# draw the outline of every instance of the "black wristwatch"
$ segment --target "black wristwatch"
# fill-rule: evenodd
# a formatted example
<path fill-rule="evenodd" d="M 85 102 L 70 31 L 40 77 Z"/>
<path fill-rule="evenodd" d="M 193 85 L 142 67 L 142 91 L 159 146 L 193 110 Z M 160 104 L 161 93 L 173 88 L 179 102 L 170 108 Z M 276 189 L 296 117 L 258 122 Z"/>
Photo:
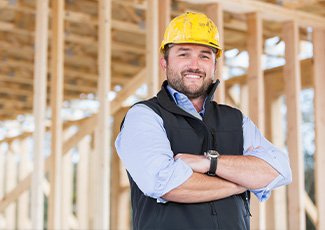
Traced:
<path fill-rule="evenodd" d="M 203 154 L 210 160 L 210 168 L 208 172 L 206 173 L 210 176 L 214 176 L 216 175 L 215 171 L 216 173 L 217 165 L 218 157 L 220 156 L 219 152 L 215 150 L 209 150 Z"/>

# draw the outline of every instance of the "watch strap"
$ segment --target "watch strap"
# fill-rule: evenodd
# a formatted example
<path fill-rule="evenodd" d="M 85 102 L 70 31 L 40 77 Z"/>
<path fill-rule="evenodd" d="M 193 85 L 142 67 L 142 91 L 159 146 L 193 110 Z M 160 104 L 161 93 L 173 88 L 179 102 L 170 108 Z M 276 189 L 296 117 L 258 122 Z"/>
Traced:
<path fill-rule="evenodd" d="M 218 158 L 211 157 L 210 160 L 210 166 L 209 170 L 207 174 L 210 176 L 214 176 L 216 175 L 217 163 Z"/>

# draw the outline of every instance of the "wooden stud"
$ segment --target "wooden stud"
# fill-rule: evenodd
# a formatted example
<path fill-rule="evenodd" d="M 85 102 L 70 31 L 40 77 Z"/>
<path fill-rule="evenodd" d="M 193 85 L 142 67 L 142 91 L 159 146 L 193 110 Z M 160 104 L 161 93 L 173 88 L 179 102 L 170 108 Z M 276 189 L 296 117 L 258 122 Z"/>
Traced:
<path fill-rule="evenodd" d="M 285 145 L 284 142 L 284 136 L 282 131 L 283 129 L 283 116 L 281 112 L 282 105 L 282 97 L 274 97 L 273 89 L 269 87 L 265 87 L 266 93 L 265 99 L 266 129 L 266 138 L 274 144 L 279 147 L 283 149 Z M 267 229 L 276 229 L 287 230 L 287 210 L 286 187 L 281 187 L 272 191 L 272 194 L 266 204 L 266 223 Z M 274 80 L 266 77 L 265 82 L 265 86 L 269 86 L 269 81 Z"/>
<path fill-rule="evenodd" d="M 62 224 L 61 222 L 62 229 L 70 229 L 70 217 L 72 213 L 72 187 L 73 181 L 72 176 L 73 172 L 71 156 L 73 151 L 69 151 L 66 155 L 62 157 L 62 175 L 65 175 L 62 179 L 62 188 L 61 186 L 62 192 L 62 202 L 60 215 L 63 215 L 61 216 Z"/>
<path fill-rule="evenodd" d="M 317 225 L 319 222 L 319 218 L 318 211 L 316 207 L 306 191 L 304 192 L 305 202 L 305 208 L 307 216 L 308 216 L 313 224 L 317 227 Z"/>
<path fill-rule="evenodd" d="M 159 39 L 158 16 L 158 0 L 148 0 L 148 8 L 146 12 L 146 61 L 147 77 L 148 93 L 148 97 L 152 97 L 158 92 L 159 88 L 159 42 L 158 44 Z"/>
<path fill-rule="evenodd" d="M 89 163 L 88 167 L 89 169 L 88 174 L 89 182 L 88 191 L 87 191 L 89 195 L 88 198 L 88 216 L 89 224 L 88 222 L 89 229 L 94 229 L 95 211 L 95 205 L 96 193 L 95 189 L 96 177 L 96 170 L 97 166 L 96 157 L 96 151 L 94 141 L 95 143 L 95 134 L 91 134 L 90 146 Z"/>
<path fill-rule="evenodd" d="M 111 7 L 111 0 L 99 0 L 99 17 L 98 21 L 99 27 L 98 33 L 99 38 L 98 55 L 99 76 L 98 85 L 98 98 L 100 105 L 98 115 L 98 125 L 96 131 L 96 158 L 97 168 L 95 182 L 96 180 L 95 215 L 94 229 L 107 229 L 110 224 L 109 215 L 110 217 L 110 199 L 109 201 L 110 193 L 109 183 L 110 177 L 110 170 L 109 170 L 111 150 L 108 146 L 111 146 L 110 141 L 111 137 L 109 124 L 110 104 L 108 101 L 108 94 L 110 90 L 111 72 Z"/>
<path fill-rule="evenodd" d="M 51 108 L 52 114 L 51 137 L 50 174 L 49 172 L 51 188 L 49 199 L 49 214 L 48 218 L 49 220 L 48 227 L 51 229 L 58 229 L 62 228 L 61 224 L 62 186 L 62 171 L 61 167 L 62 161 L 62 131 L 63 127 L 61 113 L 61 109 L 63 101 L 63 86 L 64 52 L 64 0 L 58 0 L 53 2 L 52 7 L 52 24 L 51 57 Z"/>
<path fill-rule="evenodd" d="M 166 0 L 162 1 L 158 1 L 159 6 L 158 4 L 159 13 L 158 11 L 159 16 L 158 20 L 159 26 L 159 32 L 158 45 L 160 45 L 160 42 L 163 41 L 164 33 L 166 28 L 170 21 L 171 13 L 171 0 Z M 158 87 L 162 84 L 165 79 L 166 81 L 166 77 L 164 73 L 161 68 L 157 67 L 159 68 L 159 78 Z M 159 64 L 159 59 L 158 62 Z"/>
<path fill-rule="evenodd" d="M 126 172 L 125 170 L 121 170 L 121 162 L 115 148 L 114 149 L 112 159 L 112 169 L 111 173 L 116 176 L 113 176 L 111 182 L 111 195 L 112 201 L 111 205 L 112 209 L 111 216 L 111 229 L 126 229 L 124 230 L 130 229 L 130 207 L 123 206 L 124 202 L 125 202 L 122 198 L 121 187 L 122 189 L 121 178 Z M 123 119 L 129 108 L 123 108 L 114 114 L 113 138 L 114 141 L 120 131 L 120 125 Z M 130 199 L 126 198 L 128 202 L 128 204 Z M 129 193 L 127 190 L 127 196 Z"/>
<path fill-rule="evenodd" d="M 325 198 L 324 191 L 325 187 L 324 183 L 325 165 L 325 123 L 325 92 L 323 88 L 325 84 L 324 74 L 325 72 L 325 47 L 324 43 L 325 39 L 325 30 L 319 30 L 315 29 L 313 33 L 313 43 L 314 51 L 313 49 L 314 57 L 314 88 L 315 118 L 315 143 L 316 147 L 315 158 L 315 190 L 316 204 L 318 211 L 318 216 L 320 217 L 316 225 L 317 229 L 325 229 L 325 221 L 323 217 L 325 216 Z"/>
<path fill-rule="evenodd" d="M 29 156 L 30 150 L 28 147 L 28 143 L 30 138 L 26 138 L 20 141 L 19 142 L 19 160 L 18 179 L 19 183 L 24 178 L 31 173 L 32 169 L 31 161 Z M 17 228 L 20 229 L 29 229 L 31 228 L 31 224 L 28 213 L 29 213 L 29 190 L 26 191 L 19 196 L 18 205 L 19 209 L 18 210 L 18 219 L 17 224 L 18 224 Z"/>
<path fill-rule="evenodd" d="M 284 23 L 283 28 L 283 37 L 285 44 L 285 55 L 286 63 L 284 67 L 285 85 L 285 92 L 287 108 L 287 140 L 293 181 L 288 187 L 288 210 L 290 210 L 289 221 L 289 229 L 301 230 L 305 228 L 306 222 L 305 218 L 304 195 L 304 170 L 303 155 L 301 143 L 301 121 L 300 102 L 299 98 L 301 89 L 301 75 L 300 71 L 298 50 L 299 40 L 299 29 L 297 23 L 294 21 Z"/>
<path fill-rule="evenodd" d="M 48 34 L 48 0 L 37 0 L 36 25 L 35 48 L 34 94 L 33 111 L 35 124 L 34 137 L 34 146 L 33 155 L 34 163 L 32 185 L 32 224 L 34 229 L 43 229 L 44 225 L 44 202 L 42 186 L 44 178 L 44 147 L 45 125 L 46 94 L 47 68 L 47 56 Z"/>
<path fill-rule="evenodd" d="M 85 137 L 78 143 L 78 145 L 79 159 L 77 171 L 77 217 L 79 224 L 79 229 L 87 229 L 89 228 L 88 223 L 88 213 L 89 215 L 88 208 L 88 198 L 89 194 L 86 192 L 89 185 L 89 173 L 88 175 L 89 169 L 89 155 L 91 154 L 90 147 L 90 137 L 89 135 Z"/>
<path fill-rule="evenodd" d="M 219 39 L 220 45 L 223 49 L 224 47 L 224 30 L 223 13 L 222 4 L 218 4 L 214 3 L 216 4 L 209 4 L 206 6 L 206 10 L 207 16 L 211 18 L 217 26 L 219 34 Z M 215 78 L 220 80 L 220 84 L 219 85 L 214 96 L 214 100 L 218 102 L 219 103 L 224 103 L 225 101 L 225 83 L 223 80 L 223 75 L 224 53 L 217 61 L 216 70 L 216 74 Z"/>
<path fill-rule="evenodd" d="M 71 122 L 65 129 L 72 127 L 69 125 L 78 124 L 80 125 L 80 130 L 67 140 L 65 142 L 63 146 L 63 153 L 64 155 L 81 140 L 87 135 L 91 134 L 96 126 L 97 118 L 96 114 L 92 118 L 81 119 L 84 120 L 80 123 Z M 7 208 L 9 204 L 13 202 L 23 193 L 30 187 L 31 183 L 32 174 L 29 174 L 21 180 L 17 186 L 5 195 L 0 201 L 0 212 L 1 212 Z M 45 171 L 47 171 L 49 167 L 49 160 L 48 158 L 45 162 Z M 20 135 L 17 139 L 21 138 L 25 138 L 30 135 L 29 133 L 20 137 Z M 14 139 L 7 139 L 9 143 L 14 141 Z"/>
<path fill-rule="evenodd" d="M 15 154 L 12 150 L 12 145 L 15 143 L 13 143 L 9 146 L 9 150 L 6 155 L 6 165 L 5 169 L 6 173 L 6 192 L 10 191 L 11 190 L 16 186 L 17 182 L 16 178 L 17 174 L 17 169 L 16 158 Z M 6 229 L 15 229 L 16 227 L 16 214 L 15 216 L 17 205 L 16 207 L 16 202 L 12 202 L 7 208 L 5 212 L 6 225 Z"/>
<path fill-rule="evenodd" d="M 264 115 L 265 117 L 264 108 L 264 79 L 261 61 L 263 52 L 263 30 L 262 19 L 259 13 L 251 13 L 247 15 L 248 33 L 247 44 L 247 48 L 249 55 L 249 64 L 247 76 L 248 87 L 249 97 L 249 115 L 250 119 L 254 122 L 261 132 L 264 133 Z M 266 219 L 265 214 L 265 203 L 260 203 L 256 197 L 252 196 L 251 200 L 251 204 L 252 216 L 251 223 L 252 229 L 265 229 L 265 223 Z"/>
<path fill-rule="evenodd" d="M 0 144 L 0 169 L 4 169 L 5 167 L 5 154 L 2 147 L 4 146 L 1 146 L 5 144 L 1 143 Z M 0 208 L 0 229 L 5 229 L 5 221 L 2 210 Z M 3 185 L 5 180 L 5 170 L 0 170 L 0 184 Z M 0 200 L 2 200 L 5 193 L 3 186 L 1 186 L 0 189 Z"/>

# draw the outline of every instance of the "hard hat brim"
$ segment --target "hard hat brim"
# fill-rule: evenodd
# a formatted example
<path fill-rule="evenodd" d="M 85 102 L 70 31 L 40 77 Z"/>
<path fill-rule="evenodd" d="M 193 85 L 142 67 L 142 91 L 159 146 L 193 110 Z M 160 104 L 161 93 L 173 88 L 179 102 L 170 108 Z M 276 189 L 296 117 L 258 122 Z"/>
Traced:
<path fill-rule="evenodd" d="M 211 43 L 195 41 L 191 42 L 192 41 L 177 41 L 166 44 L 162 43 L 160 48 L 160 52 L 163 53 L 165 52 L 166 45 L 167 46 L 171 44 L 192 44 L 201 45 L 216 49 L 216 58 L 218 58 L 222 56 L 223 51 L 221 47 L 215 44 Z"/>

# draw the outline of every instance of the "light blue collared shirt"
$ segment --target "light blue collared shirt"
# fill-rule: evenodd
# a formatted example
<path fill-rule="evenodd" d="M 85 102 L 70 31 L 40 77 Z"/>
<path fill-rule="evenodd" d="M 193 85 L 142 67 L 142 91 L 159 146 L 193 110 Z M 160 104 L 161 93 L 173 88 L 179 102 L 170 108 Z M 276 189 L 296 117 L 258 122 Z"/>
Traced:
<path fill-rule="evenodd" d="M 192 175 L 193 171 L 182 159 L 174 160 L 174 156 L 164 128 L 162 118 L 158 115 L 150 108 L 143 104 L 137 104 L 130 109 L 127 114 L 122 129 L 115 142 L 116 150 L 124 165 L 137 185 L 144 194 L 153 198 L 157 199 L 157 202 L 167 202 L 160 197 L 183 183 Z M 249 156 L 254 156 L 264 160 L 280 173 L 270 184 L 263 188 L 251 190 L 261 202 L 268 199 L 273 189 L 291 182 L 291 171 L 289 163 L 288 155 L 270 143 L 260 132 L 251 120 L 247 116 L 243 116 L 244 155 Z M 167 85 L 168 92 L 172 95 L 175 102 L 179 107 L 201 120 L 205 111 L 205 107 L 199 112 L 197 112 L 190 100 L 183 94 L 176 91 Z M 259 148 L 252 150 L 248 150 L 250 146 Z"/>

